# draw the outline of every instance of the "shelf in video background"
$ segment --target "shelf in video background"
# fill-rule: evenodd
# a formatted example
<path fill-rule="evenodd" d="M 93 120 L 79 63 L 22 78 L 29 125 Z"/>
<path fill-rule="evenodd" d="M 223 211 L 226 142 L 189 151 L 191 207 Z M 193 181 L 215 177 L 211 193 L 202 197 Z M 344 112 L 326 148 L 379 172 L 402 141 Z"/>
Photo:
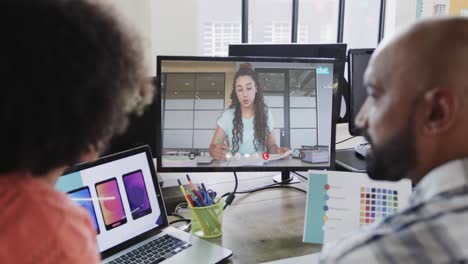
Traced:
<path fill-rule="evenodd" d="M 359 227 L 376 223 L 385 217 L 401 210 L 407 206 L 408 201 L 411 190 L 411 182 L 405 179 L 398 182 L 376 181 L 369 179 L 366 174 L 360 173 L 328 171 L 309 171 L 309 182 L 307 200 L 306 215 L 304 233 L 304 242 L 317 243 L 327 243 L 335 240 L 344 234 L 359 229 Z"/>

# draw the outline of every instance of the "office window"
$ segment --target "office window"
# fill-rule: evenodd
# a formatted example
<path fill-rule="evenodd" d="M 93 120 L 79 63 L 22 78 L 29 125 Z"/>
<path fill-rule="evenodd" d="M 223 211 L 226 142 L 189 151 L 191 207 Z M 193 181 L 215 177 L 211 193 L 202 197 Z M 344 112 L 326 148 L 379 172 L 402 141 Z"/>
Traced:
<path fill-rule="evenodd" d="M 290 111 L 289 115 L 290 125 L 290 144 L 291 148 L 299 148 L 304 145 L 313 146 L 318 144 L 317 121 L 317 106 L 316 71 L 309 69 L 298 69 L 294 70 L 289 70 L 289 101 Z"/>
<path fill-rule="evenodd" d="M 223 0 L 201 0 L 191 1 L 179 0 L 163 1 L 159 0 L 157 1 L 151 1 L 151 35 L 152 49 L 155 55 L 186 55 L 227 56 L 229 43 L 241 43 L 241 1 Z"/>
<path fill-rule="evenodd" d="M 206 56 L 228 56 L 228 45 L 232 43 L 241 43 L 241 1 L 223 0 L 197 0 L 197 13 L 197 18 L 198 54 Z"/>
<path fill-rule="evenodd" d="M 274 127 L 276 139 L 282 146 L 289 146 L 292 148 L 299 148 L 303 145 L 310 145 L 312 146 L 317 144 L 317 134 L 316 87 L 316 74 L 315 70 L 305 69 L 273 69 L 257 68 L 260 83 L 264 89 L 264 94 L 265 102 L 272 113 L 274 120 Z"/>
<path fill-rule="evenodd" d="M 291 24 L 286 22 L 272 22 L 271 24 L 266 26 L 266 29 L 264 37 L 264 42 L 267 43 L 289 43 L 291 38 Z"/>
<path fill-rule="evenodd" d="M 268 106 L 273 116 L 274 122 L 274 127 L 276 139 L 276 142 L 280 143 L 280 145 L 288 145 L 286 140 L 284 131 L 285 125 L 284 123 L 285 119 L 284 115 L 285 107 L 284 101 L 285 95 L 284 96 L 285 82 L 287 77 L 285 72 L 281 70 L 269 69 L 257 69 L 259 80 L 261 84 L 264 89 L 264 97 L 266 105 Z"/>
<path fill-rule="evenodd" d="M 348 44 L 348 49 L 363 48 L 373 48 L 377 46 L 378 40 L 380 9 L 381 0 L 354 0 L 354 1 L 345 1 L 345 11 L 343 35 L 343 42 Z"/>
<path fill-rule="evenodd" d="M 206 22 L 203 26 L 203 49 L 202 54 L 208 56 L 224 56 L 228 55 L 228 47 L 230 43 L 241 43 L 241 22 Z"/>
<path fill-rule="evenodd" d="M 292 0 L 249 0 L 249 33 L 250 35 L 248 41 L 251 43 L 291 43 L 291 32 L 292 10 Z"/>
<path fill-rule="evenodd" d="M 338 18 L 339 0 L 299 0 L 298 33 L 298 43 L 335 43 L 337 39 Z"/>
<path fill-rule="evenodd" d="M 385 17 L 384 38 L 393 35 L 397 30 L 410 24 L 415 20 L 416 8 L 416 0 L 387 0 L 385 10 L 386 10 Z"/>

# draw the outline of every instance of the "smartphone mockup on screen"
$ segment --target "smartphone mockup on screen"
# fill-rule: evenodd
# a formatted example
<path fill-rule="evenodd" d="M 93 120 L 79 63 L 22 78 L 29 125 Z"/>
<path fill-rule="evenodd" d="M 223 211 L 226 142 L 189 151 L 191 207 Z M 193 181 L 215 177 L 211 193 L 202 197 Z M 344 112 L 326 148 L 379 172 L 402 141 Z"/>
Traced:
<path fill-rule="evenodd" d="M 68 193 L 69 198 L 87 210 L 92 220 L 93 225 L 98 235 L 99 233 L 100 235 L 100 231 L 97 220 L 96 215 L 95 209 L 93 204 L 93 200 L 91 197 L 90 191 L 88 186 L 86 186 L 81 188 L 70 191 Z"/>
<path fill-rule="evenodd" d="M 98 196 L 100 206 L 106 229 L 106 230 L 110 230 L 126 223 L 127 221 L 118 185 L 116 178 L 112 178 L 95 184 L 96 191 Z"/>
<path fill-rule="evenodd" d="M 123 180 L 126 192 L 132 215 L 132 217 L 134 220 L 146 215 L 150 214 L 152 211 L 149 200 L 142 171 L 138 170 L 123 175 Z"/>

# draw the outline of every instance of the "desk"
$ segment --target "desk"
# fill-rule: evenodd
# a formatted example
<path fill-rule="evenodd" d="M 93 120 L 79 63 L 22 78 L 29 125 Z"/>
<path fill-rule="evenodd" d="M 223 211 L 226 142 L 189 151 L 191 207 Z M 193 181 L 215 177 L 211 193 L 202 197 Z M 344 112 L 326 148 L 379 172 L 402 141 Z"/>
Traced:
<path fill-rule="evenodd" d="M 303 243 L 302 239 L 303 233 L 306 197 L 304 193 L 290 189 L 271 189 L 249 194 L 238 194 L 232 205 L 225 210 L 223 222 L 223 234 L 221 238 L 207 240 L 233 250 L 233 255 L 227 263 L 253 263 L 270 261 L 319 252 L 322 245 Z M 232 173 L 191 173 L 190 176 L 195 183 L 203 182 L 210 188 L 222 194 L 234 190 L 234 178 Z M 264 186 L 272 183 L 273 172 L 238 172 L 239 182 L 238 191 Z M 185 173 L 160 173 L 165 186 L 177 186 L 177 178 L 185 179 Z M 356 145 L 366 141 L 361 137 L 357 137 L 338 145 L 336 149 L 347 148 L 352 148 Z M 350 137 L 346 124 L 339 124 L 337 128 L 337 142 Z M 306 190 L 306 184 L 300 183 L 292 185 Z"/>
<path fill-rule="evenodd" d="M 358 145 L 362 143 L 366 143 L 367 142 L 364 137 L 360 136 L 356 136 L 356 137 L 342 143 L 336 145 L 336 149 L 346 149 L 353 148 Z M 336 127 L 336 142 L 339 142 L 348 138 L 351 137 L 348 130 L 348 126 L 347 122 L 342 124 L 337 124 Z"/>
<path fill-rule="evenodd" d="M 304 193 L 291 189 L 271 189 L 249 194 L 238 194 L 232 205 L 224 211 L 223 228 L 223 235 L 219 238 L 207 240 L 232 250 L 234 254 L 227 263 L 255 263 L 276 260 L 289 257 L 298 256 L 319 252 L 322 246 L 318 244 L 302 243 L 306 197 Z M 203 181 L 210 188 L 220 193 L 232 191 L 234 184 L 234 177 L 229 173 L 212 173 L 208 175 L 200 173 L 192 173 L 191 177 L 194 182 Z M 238 172 L 239 183 L 238 191 L 259 187 L 272 183 L 271 177 L 274 173 L 256 173 Z M 306 190 L 306 184 L 299 183 L 291 185 Z"/>
<path fill-rule="evenodd" d="M 278 167 L 278 171 L 285 167 L 326 167 L 331 165 L 327 162 L 316 162 L 314 163 L 302 161 L 301 159 L 290 156 L 289 157 L 281 159 L 265 162 L 260 158 L 250 161 L 244 165 L 239 166 L 246 167 L 250 166 L 255 167 L 261 166 L 268 167 Z M 173 167 L 180 167 L 201 168 L 205 167 L 209 168 L 218 167 L 238 167 L 240 163 L 236 161 L 232 157 L 233 162 L 214 160 L 209 163 L 203 164 L 196 164 L 196 161 L 190 161 L 187 157 L 187 160 L 182 162 Z M 235 165 L 228 165 L 234 162 Z M 254 163 L 256 165 L 250 165 Z"/>

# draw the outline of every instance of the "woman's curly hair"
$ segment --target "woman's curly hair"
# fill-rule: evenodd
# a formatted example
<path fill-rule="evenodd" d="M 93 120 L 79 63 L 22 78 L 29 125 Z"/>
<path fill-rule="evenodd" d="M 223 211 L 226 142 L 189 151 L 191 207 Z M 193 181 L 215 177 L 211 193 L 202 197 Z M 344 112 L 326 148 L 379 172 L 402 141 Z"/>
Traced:
<path fill-rule="evenodd" d="M 76 163 L 91 145 L 100 151 L 115 133 L 121 132 L 126 128 L 128 121 L 128 114 L 140 109 L 152 99 L 153 87 L 149 85 L 139 38 L 117 19 L 117 15 L 107 6 L 103 6 L 95 1 L 73 0 L 5 0 L 0 3 L 0 30 L 5 37 L 0 43 L 0 48 L 3 52 L 1 63 L 2 89 L 0 99 L 0 123 L 2 127 L 0 134 L 0 173 L 18 170 L 26 170 L 38 175 L 46 173 L 51 169 Z"/>
<path fill-rule="evenodd" d="M 239 100 L 236 93 L 236 82 L 239 77 L 244 76 L 249 76 L 254 80 L 257 90 L 254 101 L 254 119 L 253 121 L 255 134 L 253 142 L 256 152 L 262 152 L 266 150 L 269 131 L 267 124 L 268 114 L 268 108 L 264 102 L 263 89 L 261 85 L 257 74 L 248 63 L 245 63 L 240 65 L 240 66 L 234 77 L 233 87 L 230 98 L 231 102 L 230 108 L 235 110 L 234 114 L 232 134 L 233 136 L 232 148 L 233 154 L 239 150 L 239 142 L 243 143 L 243 126 L 241 108 Z"/>

